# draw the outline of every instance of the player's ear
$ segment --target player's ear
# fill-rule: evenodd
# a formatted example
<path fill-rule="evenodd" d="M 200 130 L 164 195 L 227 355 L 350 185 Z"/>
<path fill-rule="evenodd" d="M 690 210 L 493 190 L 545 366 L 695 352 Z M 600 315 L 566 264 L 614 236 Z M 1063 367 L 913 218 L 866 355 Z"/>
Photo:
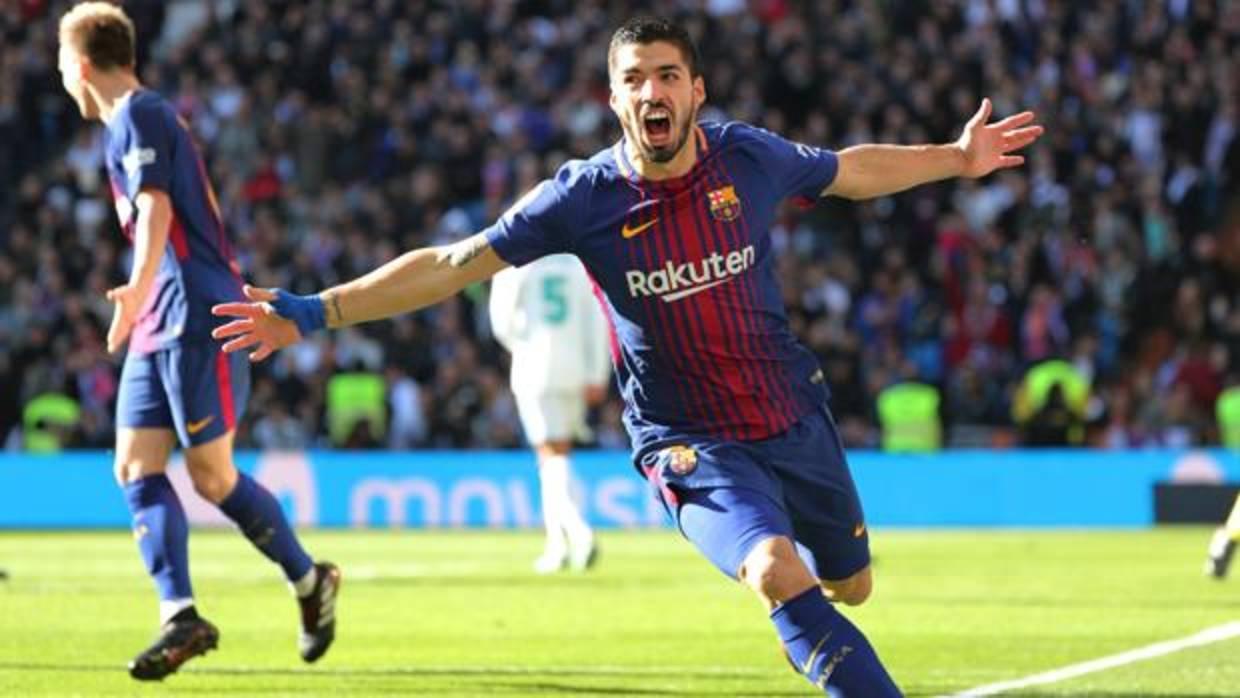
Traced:
<path fill-rule="evenodd" d="M 706 92 L 704 78 L 700 75 L 699 75 L 693 79 L 693 87 L 692 91 L 694 104 L 695 108 L 700 108 L 706 99 Z"/>
<path fill-rule="evenodd" d="M 93 73 L 94 67 L 87 56 L 80 54 L 75 54 L 73 59 L 76 64 L 77 73 L 80 80 L 84 81 L 93 77 Z"/>

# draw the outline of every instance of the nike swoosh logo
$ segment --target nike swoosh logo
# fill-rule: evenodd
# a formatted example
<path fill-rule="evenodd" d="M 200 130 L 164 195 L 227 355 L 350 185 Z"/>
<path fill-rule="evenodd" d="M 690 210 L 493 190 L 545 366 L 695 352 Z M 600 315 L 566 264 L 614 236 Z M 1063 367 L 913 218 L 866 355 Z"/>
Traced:
<path fill-rule="evenodd" d="M 815 646 L 801 667 L 801 674 L 808 674 L 813 666 L 814 662 L 825 644 L 831 637 L 834 632 L 828 631 L 819 641 Z"/>
<path fill-rule="evenodd" d="M 631 228 L 627 223 L 622 227 L 621 234 L 624 239 L 628 239 L 634 237 L 655 224 L 659 220 L 657 217 L 647 222 Z"/>
<path fill-rule="evenodd" d="M 214 414 L 198 421 L 187 423 L 187 430 L 189 434 L 197 434 L 207 427 L 214 419 Z"/>
<path fill-rule="evenodd" d="M 729 277 L 673 293 L 666 294 L 661 297 L 664 302 L 672 302 L 701 292 L 728 282 L 733 277 Z"/>

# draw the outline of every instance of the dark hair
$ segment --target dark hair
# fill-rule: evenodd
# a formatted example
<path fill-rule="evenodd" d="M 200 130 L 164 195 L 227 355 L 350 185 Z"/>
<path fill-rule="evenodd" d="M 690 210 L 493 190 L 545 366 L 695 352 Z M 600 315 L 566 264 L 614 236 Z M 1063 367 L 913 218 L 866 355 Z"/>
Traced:
<path fill-rule="evenodd" d="M 660 41 L 675 45 L 680 51 L 689 71 L 691 77 L 699 77 L 698 54 L 692 39 L 686 29 L 672 21 L 661 17 L 640 16 L 630 19 L 618 28 L 612 36 L 608 50 L 608 64 L 609 70 L 616 53 L 620 47 L 630 44 L 649 44 Z"/>
<path fill-rule="evenodd" d="M 102 70 L 133 67 L 135 60 L 135 32 L 133 23 L 120 7 L 106 2 L 83 2 L 75 6 L 62 17 L 59 29 L 61 41 L 70 43 L 77 52 L 86 57 L 95 68 Z"/>

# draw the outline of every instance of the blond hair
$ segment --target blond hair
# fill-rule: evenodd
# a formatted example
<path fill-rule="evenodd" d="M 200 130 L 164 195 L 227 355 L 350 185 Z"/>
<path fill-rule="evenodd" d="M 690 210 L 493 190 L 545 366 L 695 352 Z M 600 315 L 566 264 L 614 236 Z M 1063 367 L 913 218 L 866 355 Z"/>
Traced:
<path fill-rule="evenodd" d="M 79 2 L 62 16 L 59 26 L 59 39 L 62 44 L 68 44 L 81 55 L 86 57 L 96 69 L 133 68 L 135 60 L 135 29 L 132 21 L 120 7 L 108 1 Z"/>

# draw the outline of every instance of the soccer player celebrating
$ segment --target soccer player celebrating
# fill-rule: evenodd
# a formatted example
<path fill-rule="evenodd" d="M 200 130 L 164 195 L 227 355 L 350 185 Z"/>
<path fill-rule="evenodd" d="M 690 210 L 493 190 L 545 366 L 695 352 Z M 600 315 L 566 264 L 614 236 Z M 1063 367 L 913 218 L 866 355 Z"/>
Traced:
<path fill-rule="evenodd" d="M 533 565 L 536 572 L 546 574 L 568 568 L 581 572 L 593 564 L 597 551 L 593 534 L 570 494 L 571 470 L 570 455 L 573 438 L 584 434 L 587 403 L 602 399 L 610 366 L 607 353 L 608 331 L 586 273 L 578 259 L 566 254 L 549 256 L 522 267 L 505 269 L 493 278 L 489 306 L 493 332 L 497 340 L 512 353 L 511 385 L 527 441 L 534 447 L 538 459 L 543 518 L 547 535 L 543 552 Z"/>
<path fill-rule="evenodd" d="M 688 539 L 725 574 L 750 587 L 763 603 L 793 665 L 818 689 L 855 698 L 882 698 L 901 695 L 866 637 L 830 603 L 859 604 L 872 592 L 868 538 L 862 511 L 829 410 L 823 373 L 791 332 L 781 299 L 769 229 L 781 199 L 832 195 L 864 200 L 948 177 L 977 177 L 1024 162 L 1015 152 L 1035 141 L 1043 131 L 1028 111 L 988 124 L 992 104 L 986 99 L 953 144 L 917 146 L 859 145 L 837 152 L 795 143 L 745 123 L 697 124 L 697 115 L 707 95 L 695 48 L 685 30 L 663 19 L 631 19 L 614 33 L 609 48 L 610 105 L 624 127 L 621 141 L 585 161 L 571 161 L 520 200 L 491 227 L 455 245 L 414 250 L 351 282 L 308 297 L 246 287 L 249 303 L 222 303 L 214 312 L 236 318 L 214 332 L 228 352 L 255 346 L 251 360 L 260 360 L 316 330 L 375 320 L 426 307 L 510 265 L 519 266 L 551 253 L 574 253 L 601 287 L 619 348 L 613 357 L 637 466 Z"/>
<path fill-rule="evenodd" d="M 106 166 L 120 223 L 133 245 L 133 265 L 128 283 L 107 292 L 116 307 L 106 340 L 111 353 L 129 342 L 118 393 L 115 473 L 133 517 L 133 528 L 143 560 L 160 596 L 161 631 L 155 642 L 130 662 L 129 671 L 135 679 L 158 680 L 177 670 L 182 663 L 217 646 L 218 629 L 197 613 L 189 576 L 186 515 L 165 472 L 172 447 L 179 441 L 195 490 L 222 510 L 264 555 L 279 564 L 298 598 L 301 612 L 300 654 L 309 663 L 323 656 L 335 636 L 334 606 L 341 574 L 330 562 L 315 563 L 302 548 L 273 495 L 235 467 L 232 457 L 234 427 L 244 408 L 249 388 L 249 365 L 222 352 L 209 333 L 217 321 L 208 311 L 212 304 L 242 298 L 237 264 L 201 159 L 187 129 L 168 102 L 139 83 L 134 70 L 135 41 L 133 24 L 120 8 L 104 1 L 77 4 L 62 17 L 59 29 L 59 65 L 64 87 L 85 118 L 102 121 L 107 129 Z"/>

